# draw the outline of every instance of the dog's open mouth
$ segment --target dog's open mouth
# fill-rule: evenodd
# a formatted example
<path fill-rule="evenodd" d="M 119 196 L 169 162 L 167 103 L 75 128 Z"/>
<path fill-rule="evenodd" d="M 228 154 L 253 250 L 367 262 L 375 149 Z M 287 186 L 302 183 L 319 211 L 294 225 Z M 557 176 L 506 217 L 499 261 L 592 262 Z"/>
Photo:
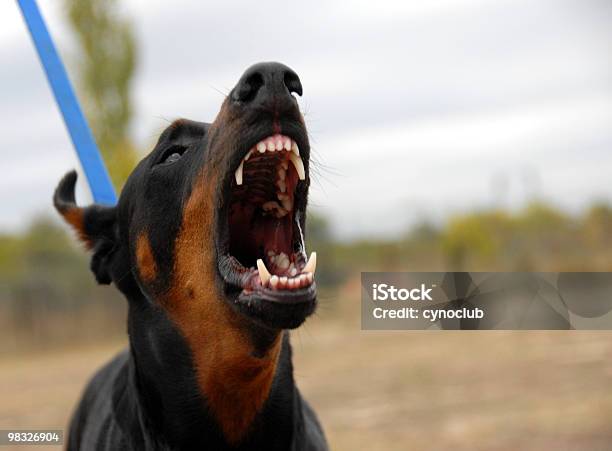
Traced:
<path fill-rule="evenodd" d="M 225 281 L 240 289 L 242 298 L 256 294 L 265 300 L 296 302 L 314 299 L 314 275 L 316 267 L 316 255 L 314 251 L 307 260 L 302 232 L 305 203 L 306 189 L 297 189 L 300 182 L 306 179 L 307 174 L 297 141 L 287 136 L 276 134 L 261 140 L 247 151 L 235 170 L 226 202 L 227 229 L 223 255 L 220 260 L 220 270 Z"/>

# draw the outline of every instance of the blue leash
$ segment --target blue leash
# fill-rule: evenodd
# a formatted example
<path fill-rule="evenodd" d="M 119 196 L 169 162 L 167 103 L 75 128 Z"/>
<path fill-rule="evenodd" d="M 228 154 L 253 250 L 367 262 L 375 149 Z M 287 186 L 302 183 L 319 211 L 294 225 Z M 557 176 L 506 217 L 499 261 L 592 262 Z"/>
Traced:
<path fill-rule="evenodd" d="M 105 167 L 98 148 L 81 109 L 61 60 L 57 52 L 37 5 L 36 0 L 17 0 L 28 28 L 58 105 L 62 113 L 64 121 L 87 178 L 95 202 L 110 205 L 116 204 L 117 199 L 110 179 Z"/>

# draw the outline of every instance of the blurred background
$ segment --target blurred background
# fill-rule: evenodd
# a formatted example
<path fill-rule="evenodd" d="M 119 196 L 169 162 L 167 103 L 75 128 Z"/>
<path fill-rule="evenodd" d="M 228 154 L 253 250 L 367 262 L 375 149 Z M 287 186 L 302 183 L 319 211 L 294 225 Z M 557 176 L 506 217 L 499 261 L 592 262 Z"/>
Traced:
<path fill-rule="evenodd" d="M 293 335 L 298 383 L 319 413 L 333 450 L 453 449 L 458 450 L 609 450 L 612 446 L 612 332 L 360 332 L 360 271 L 612 271 L 612 4 L 607 0 L 470 0 L 310 2 L 204 2 L 192 0 L 40 0 L 41 8 L 77 91 L 118 190 L 136 162 L 151 149 L 159 133 L 177 117 L 212 121 L 222 101 L 248 65 L 263 60 L 282 61 L 297 71 L 305 88 L 300 103 L 309 128 L 314 160 L 307 247 L 318 252 L 319 313 Z M 59 178 L 78 163 L 15 1 L 0 3 L 0 122 L 3 170 L 0 195 L 0 428 L 64 428 L 82 388 L 95 369 L 126 343 L 125 303 L 113 288 L 96 286 L 88 269 L 88 256 L 51 209 L 51 194 Z M 81 204 L 92 202 L 82 176 L 77 196 Z"/>

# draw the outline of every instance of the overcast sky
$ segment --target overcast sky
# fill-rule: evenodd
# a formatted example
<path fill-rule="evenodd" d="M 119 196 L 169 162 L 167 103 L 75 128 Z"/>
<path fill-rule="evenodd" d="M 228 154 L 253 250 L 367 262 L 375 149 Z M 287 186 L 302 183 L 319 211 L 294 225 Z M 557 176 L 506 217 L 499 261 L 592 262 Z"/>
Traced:
<path fill-rule="evenodd" d="M 212 121 L 224 96 L 251 63 L 269 60 L 282 61 L 298 72 L 305 90 L 301 105 L 306 117 L 318 170 L 311 193 L 311 207 L 329 216 L 337 235 L 344 238 L 369 235 L 392 236 L 418 220 L 439 220 L 452 213 L 494 205 L 517 208 L 537 196 L 570 211 L 578 211 L 598 199 L 612 202 L 612 3 L 607 0 L 488 0 L 252 2 L 181 0 L 175 1 L 125 0 L 125 11 L 132 19 L 139 42 L 140 62 L 134 85 L 135 114 L 132 134 L 142 149 L 150 149 L 157 135 L 174 117 Z M 78 163 L 15 2 L 0 2 L 0 115 L 3 171 L 0 180 L 0 230 L 18 230 L 35 214 L 50 211 L 50 196 L 61 175 Z M 59 8 L 60 0 L 40 1 L 41 9 L 65 61 L 74 61 L 74 42 Z M 86 187 L 81 185 L 80 201 L 89 202 Z"/>

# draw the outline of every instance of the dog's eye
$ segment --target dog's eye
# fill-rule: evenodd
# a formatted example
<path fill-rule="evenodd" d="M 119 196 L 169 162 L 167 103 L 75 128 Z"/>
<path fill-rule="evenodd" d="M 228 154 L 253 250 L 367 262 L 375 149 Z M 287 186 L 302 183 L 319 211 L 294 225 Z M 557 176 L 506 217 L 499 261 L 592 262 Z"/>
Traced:
<path fill-rule="evenodd" d="M 164 152 L 158 161 L 158 164 L 170 164 L 175 162 L 179 160 L 187 150 L 187 147 L 182 146 L 178 145 L 173 145 L 164 151 Z"/>

